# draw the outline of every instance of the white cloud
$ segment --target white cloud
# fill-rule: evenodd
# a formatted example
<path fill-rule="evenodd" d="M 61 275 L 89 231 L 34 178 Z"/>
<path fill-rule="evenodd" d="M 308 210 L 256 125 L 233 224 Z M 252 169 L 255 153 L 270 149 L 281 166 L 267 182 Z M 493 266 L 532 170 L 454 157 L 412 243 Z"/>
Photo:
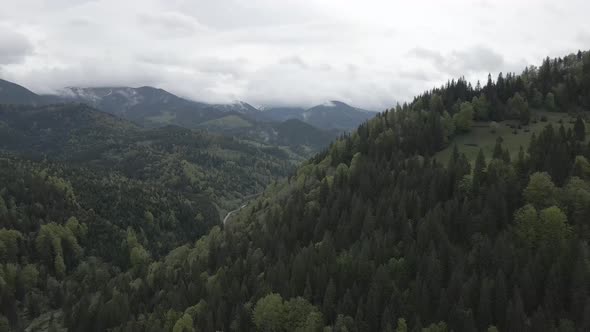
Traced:
<path fill-rule="evenodd" d="M 371 109 L 383 109 L 452 78 L 463 75 L 470 80 L 485 79 L 488 73 L 519 71 L 527 64 L 537 64 L 546 56 L 559 56 L 588 47 L 590 2 L 579 0 L 550 1 L 520 0 L 475 1 L 467 0 L 403 2 L 384 0 L 355 1 L 351 0 L 130 0 L 126 1 L 114 0 L 20 0 L 2 8 L 0 15 L 0 67 L 3 77 L 40 92 L 47 92 L 69 85 L 92 86 L 106 85 L 157 86 L 186 97 L 211 102 L 223 102 L 239 99 L 257 104 L 306 105 L 337 99 Z"/>

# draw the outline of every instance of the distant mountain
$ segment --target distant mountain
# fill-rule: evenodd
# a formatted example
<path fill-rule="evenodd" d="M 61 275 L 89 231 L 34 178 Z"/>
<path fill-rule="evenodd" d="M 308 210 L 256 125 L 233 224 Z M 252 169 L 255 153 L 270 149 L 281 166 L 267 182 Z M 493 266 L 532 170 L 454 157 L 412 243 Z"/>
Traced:
<path fill-rule="evenodd" d="M 58 95 L 66 100 L 81 102 L 113 114 L 125 116 L 139 109 L 147 108 L 152 111 L 162 105 L 168 105 L 169 108 L 192 106 L 194 103 L 178 97 L 164 90 L 146 86 L 141 88 L 119 87 L 107 87 L 91 88 L 69 87 L 63 89 L 58 92 Z"/>
<path fill-rule="evenodd" d="M 356 129 L 360 124 L 376 115 L 377 113 L 353 107 L 345 103 L 337 101 L 329 101 L 329 102 L 310 108 L 303 113 L 303 117 L 304 121 L 317 127 L 329 129 Z"/>
<path fill-rule="evenodd" d="M 310 153 L 316 152 L 328 146 L 331 141 L 338 137 L 339 131 L 333 130 L 323 130 L 297 119 L 291 119 L 281 122 L 265 122 L 247 121 L 233 116 L 229 116 L 224 118 L 211 121 L 210 122 L 219 122 L 220 119 L 227 123 L 218 126 L 227 134 L 246 140 L 252 140 L 280 146 L 285 146 L 291 148 L 298 154 L 309 157 Z M 214 128 L 209 122 L 205 124 L 209 128 Z M 309 152 L 304 152 L 305 148 Z"/>
<path fill-rule="evenodd" d="M 43 98 L 22 86 L 5 80 L 0 79 L 0 102 L 6 104 L 39 104 L 43 102 Z"/>
<path fill-rule="evenodd" d="M 246 140 L 288 147 L 299 157 L 306 157 L 327 146 L 340 132 L 353 129 L 373 115 L 371 112 L 352 107 L 344 103 L 335 101 L 306 110 L 302 108 L 292 107 L 273 108 L 262 111 L 243 101 L 238 101 L 228 104 L 210 104 L 184 99 L 162 89 L 146 86 L 137 88 L 127 87 L 96 87 L 92 88 L 74 87 L 63 88 L 55 95 L 40 96 L 19 85 L 6 81 L 0 81 L 0 104 L 48 105 L 53 104 L 82 104 L 125 119 L 144 127 L 151 128 L 174 125 L 190 129 L 201 129 L 230 136 L 235 136 Z"/>
<path fill-rule="evenodd" d="M 323 130 L 297 119 L 289 119 L 274 126 L 280 143 L 287 145 L 288 144 L 294 144 L 304 146 L 309 146 L 313 148 L 320 149 L 325 147 L 339 135 L 339 132 L 335 130 Z"/>
<path fill-rule="evenodd" d="M 59 93 L 60 97 L 67 101 L 85 103 L 102 110 L 122 117 L 148 127 L 155 127 L 163 125 L 177 125 L 189 128 L 195 128 L 201 123 L 226 116 L 230 112 L 245 114 L 258 111 L 253 107 L 245 102 L 238 102 L 230 104 L 210 104 L 192 101 L 179 97 L 164 90 L 147 86 L 138 88 L 124 87 L 83 88 L 73 87 L 62 89 Z"/>
<path fill-rule="evenodd" d="M 188 128 L 202 128 L 204 123 L 215 124 L 215 128 L 227 121 L 211 121 L 224 118 L 229 114 L 233 115 L 233 120 L 240 118 L 239 122 L 254 120 L 268 122 L 282 122 L 292 119 L 300 120 L 321 129 L 351 130 L 375 115 L 375 113 L 348 105 L 339 101 L 332 101 L 306 109 L 298 107 L 274 107 L 262 110 L 242 101 L 237 101 L 227 104 L 211 104 L 184 99 L 162 89 L 146 86 L 137 88 L 127 87 L 69 87 L 59 90 L 56 95 L 38 95 L 19 85 L 0 79 L 0 104 L 25 104 L 38 105 L 56 103 L 83 103 L 90 106 L 132 121 L 147 127 L 157 127 L 165 125 L 176 125 Z"/>
<path fill-rule="evenodd" d="M 145 86 L 140 88 L 122 87 L 108 87 L 90 88 L 70 87 L 62 89 L 59 94 L 62 99 L 85 103 L 104 111 L 130 119 L 143 124 L 175 124 L 187 127 L 191 127 L 199 123 L 226 115 L 224 113 L 233 112 L 241 114 L 247 114 L 260 111 L 247 103 L 239 101 L 229 104 L 210 104 L 188 100 L 177 96 L 159 88 Z"/>
<path fill-rule="evenodd" d="M 237 113 L 250 115 L 262 112 L 260 110 L 245 102 L 241 101 L 235 101 L 230 104 L 214 104 L 208 105 L 213 109 L 225 112 L 237 112 Z"/>
<path fill-rule="evenodd" d="M 127 87 L 67 87 L 60 90 L 54 95 L 38 95 L 22 86 L 5 80 L 0 80 L 0 104 L 44 105 L 62 103 L 82 103 L 132 121 L 147 127 L 157 127 L 165 125 L 177 125 L 188 128 L 195 128 L 200 124 L 215 119 L 225 117 L 229 113 L 256 118 L 255 113 L 261 113 L 258 109 L 243 101 L 239 101 L 229 104 L 211 104 L 184 99 L 162 89 L 146 86 L 137 88 Z"/>
<path fill-rule="evenodd" d="M 304 108 L 296 107 L 272 107 L 262 110 L 260 115 L 262 120 L 263 119 L 274 121 L 285 121 L 290 119 L 294 119 L 303 120 L 303 114 L 306 110 Z"/>
<path fill-rule="evenodd" d="M 276 121 L 284 121 L 288 119 L 296 119 L 301 120 L 316 127 L 324 129 L 351 130 L 356 128 L 365 121 L 376 115 L 377 113 L 354 107 L 339 101 L 331 101 L 306 109 L 294 107 L 279 107 L 266 109 L 262 112 L 261 118 Z"/>

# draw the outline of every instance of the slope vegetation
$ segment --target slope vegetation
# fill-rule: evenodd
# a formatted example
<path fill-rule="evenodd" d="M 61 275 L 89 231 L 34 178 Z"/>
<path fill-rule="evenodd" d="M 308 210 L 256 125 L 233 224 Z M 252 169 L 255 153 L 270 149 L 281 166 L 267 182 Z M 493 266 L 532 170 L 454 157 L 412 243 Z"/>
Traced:
<path fill-rule="evenodd" d="M 580 110 L 590 106 L 590 53 L 578 53 L 562 59 L 548 60 L 533 75 L 530 70 L 473 88 L 462 79 L 419 96 L 413 102 L 382 113 L 304 164 L 285 182 L 273 184 L 226 225 L 213 227 L 207 235 L 173 250 L 162 259 L 145 254 L 146 240 L 130 231 L 120 252 L 131 262 L 121 270 L 112 268 L 110 263 L 77 254 L 74 238 L 78 228 L 74 222 L 64 224 L 72 234 L 54 225 L 53 237 L 42 237 L 37 248 L 7 239 L 11 262 L 4 267 L 3 280 L 24 280 L 2 296 L 3 312 L 14 326 L 24 304 L 44 303 L 35 313 L 61 309 L 58 323 L 72 330 L 98 331 L 109 329 L 116 331 L 206 330 L 267 331 L 486 331 L 570 331 L 590 329 L 590 224 L 590 147 L 586 142 L 586 123 Z M 573 128 L 548 123 L 515 157 L 499 140 L 489 158 L 480 150 L 473 165 L 453 142 L 473 129 L 472 120 L 516 121 L 525 126 L 534 116 L 522 105 L 538 96 L 556 111 L 576 113 Z M 432 156 L 449 146 L 456 146 L 444 165 Z M 44 255 L 54 243 L 64 243 L 57 255 Z M 21 204 L 33 211 L 38 206 L 32 202 Z M 36 294 L 46 302 L 28 300 Z M 6 239 L 20 238 L 13 232 Z M 44 271 L 36 280 L 34 271 Z"/>

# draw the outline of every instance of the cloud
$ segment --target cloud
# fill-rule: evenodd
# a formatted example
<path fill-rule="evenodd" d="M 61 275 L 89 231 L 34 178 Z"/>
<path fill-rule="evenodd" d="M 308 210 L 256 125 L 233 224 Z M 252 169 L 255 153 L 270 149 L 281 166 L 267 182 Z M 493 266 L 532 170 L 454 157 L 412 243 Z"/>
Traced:
<path fill-rule="evenodd" d="M 223 0 L 219 1 L 201 0 L 193 1 L 178 1 L 178 10 L 189 13 L 198 20 L 204 24 L 214 29 L 225 30 L 231 30 L 257 28 L 272 27 L 297 24 L 313 21 L 317 18 L 321 18 L 319 15 L 316 4 L 312 1 L 311 2 L 296 0 L 282 0 L 279 2 L 275 0 Z"/>
<path fill-rule="evenodd" d="M 138 86 L 152 85 L 189 98 L 210 102 L 224 102 L 238 99 L 262 105 L 311 105 L 328 100 L 339 99 L 360 107 L 381 110 L 459 76 L 472 80 L 485 80 L 487 73 L 518 71 L 528 64 L 538 64 L 545 56 L 558 56 L 589 47 L 590 23 L 585 16 L 590 10 L 590 3 L 582 0 L 565 0 L 558 3 L 548 0 L 497 1 L 483 0 L 463 0 L 407 2 L 384 0 L 367 0 L 363 2 L 351 0 L 215 0 L 97 0 L 93 1 L 63 0 L 19 0 L 4 7 L 0 14 L 0 68 L 3 78 L 15 81 L 37 92 L 48 92 L 69 85 L 89 86 L 120 85 Z"/>
<path fill-rule="evenodd" d="M 454 50 L 447 54 L 443 55 L 439 52 L 420 47 L 410 50 L 409 55 L 432 63 L 433 67 L 438 68 L 439 70 L 452 75 L 467 75 L 474 72 L 493 72 L 502 69 L 505 64 L 503 56 L 489 48 L 479 45 L 461 50 Z"/>
<path fill-rule="evenodd" d="M 503 56 L 488 47 L 480 46 L 476 46 L 465 50 L 456 50 L 451 53 L 449 57 L 444 60 L 444 65 L 449 73 L 457 75 L 465 74 L 466 75 L 475 72 L 492 72 L 501 71 L 505 63 Z"/>
<path fill-rule="evenodd" d="M 138 23 L 146 28 L 148 32 L 157 36 L 160 38 L 167 38 L 186 37 L 199 32 L 205 32 L 208 30 L 193 17 L 176 12 L 163 12 L 156 14 L 140 14 L 138 17 Z"/>
<path fill-rule="evenodd" d="M 402 70 L 399 72 L 399 76 L 404 79 L 427 82 L 432 79 L 432 74 L 428 73 L 423 70 L 419 69 L 415 69 L 417 70 Z"/>
<path fill-rule="evenodd" d="M 0 25 L 0 65 L 11 64 L 18 64 L 24 62 L 25 58 L 33 53 L 33 46 L 26 36 L 21 34 L 4 28 Z"/>
<path fill-rule="evenodd" d="M 577 40 L 587 45 L 590 45 L 590 31 L 579 31 L 577 35 Z"/>
<path fill-rule="evenodd" d="M 408 55 L 418 57 L 416 58 L 423 59 L 432 61 L 436 64 L 440 64 L 444 62 L 444 58 L 439 52 L 420 47 L 418 47 L 411 49 L 408 53 Z"/>

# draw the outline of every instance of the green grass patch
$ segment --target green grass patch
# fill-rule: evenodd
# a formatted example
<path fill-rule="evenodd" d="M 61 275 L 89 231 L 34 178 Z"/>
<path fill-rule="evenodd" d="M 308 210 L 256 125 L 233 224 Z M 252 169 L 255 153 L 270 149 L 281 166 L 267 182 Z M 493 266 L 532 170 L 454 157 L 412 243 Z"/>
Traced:
<path fill-rule="evenodd" d="M 211 127 L 227 129 L 231 129 L 251 127 L 253 125 L 246 120 L 238 116 L 234 115 L 229 115 L 224 117 L 207 121 L 199 125 L 205 127 Z"/>
<path fill-rule="evenodd" d="M 175 114 L 171 112 L 163 112 L 163 113 L 157 116 L 148 117 L 147 120 L 156 123 L 167 124 L 171 124 L 176 118 L 176 114 Z"/>
<path fill-rule="evenodd" d="M 521 146 L 526 149 L 533 133 L 539 134 L 547 124 L 551 124 L 558 130 L 561 120 L 566 130 L 573 127 L 574 116 L 563 113 L 540 111 L 535 111 L 532 118 L 539 121 L 533 121 L 528 125 L 518 129 L 518 121 L 514 120 L 510 120 L 498 122 L 496 131 L 492 133 L 491 122 L 474 122 L 470 132 L 454 137 L 447 148 L 435 154 L 435 158 L 440 162 L 446 164 L 450 158 L 454 145 L 458 146 L 460 152 L 464 153 L 473 164 L 480 149 L 482 149 L 487 159 L 491 158 L 498 137 L 503 137 L 503 147 L 511 152 L 511 157 L 515 159 Z M 540 121 L 541 117 L 546 117 L 546 122 Z"/>

